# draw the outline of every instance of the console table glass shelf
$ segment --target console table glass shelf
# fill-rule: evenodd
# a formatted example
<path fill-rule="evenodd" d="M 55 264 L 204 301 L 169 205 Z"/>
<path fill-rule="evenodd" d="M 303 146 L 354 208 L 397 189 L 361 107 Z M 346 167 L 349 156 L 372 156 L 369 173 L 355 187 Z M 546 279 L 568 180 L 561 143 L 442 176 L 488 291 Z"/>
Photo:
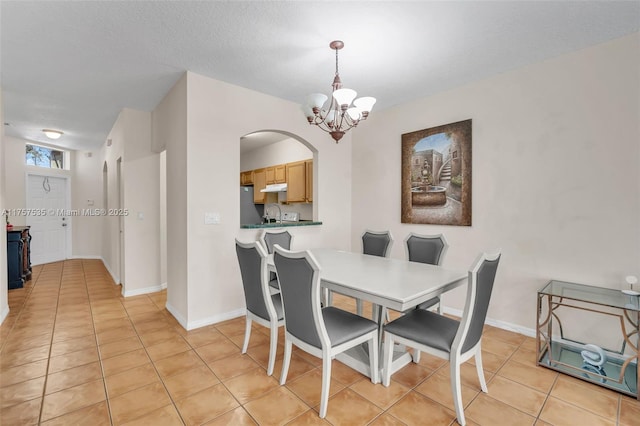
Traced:
<path fill-rule="evenodd" d="M 638 392 L 640 381 L 638 373 L 639 345 L 640 297 L 627 295 L 618 290 L 552 280 L 538 292 L 537 305 L 537 328 L 536 332 L 537 364 L 640 399 Z M 581 353 L 585 350 L 586 343 L 565 336 L 560 315 L 568 314 L 572 309 L 613 317 L 619 324 L 619 330 L 606 330 L 610 333 L 616 332 L 620 334 L 620 348 L 610 349 L 603 348 L 607 361 L 601 366 L 593 365 L 585 361 Z"/>

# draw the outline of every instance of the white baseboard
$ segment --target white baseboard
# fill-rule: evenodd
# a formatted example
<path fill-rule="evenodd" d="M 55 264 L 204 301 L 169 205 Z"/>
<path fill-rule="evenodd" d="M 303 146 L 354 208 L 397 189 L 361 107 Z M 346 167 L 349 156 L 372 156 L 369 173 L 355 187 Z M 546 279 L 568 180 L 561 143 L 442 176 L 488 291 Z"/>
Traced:
<path fill-rule="evenodd" d="M 10 311 L 10 309 L 8 305 L 5 305 L 0 312 L 0 323 L 1 325 L 8 315 Z"/>
<path fill-rule="evenodd" d="M 243 308 L 237 310 L 231 311 L 205 318 L 200 320 L 187 322 L 187 326 L 186 328 L 188 331 L 191 330 L 209 325 L 218 323 L 224 321 L 246 315 L 246 310 Z"/>
<path fill-rule="evenodd" d="M 99 255 L 73 255 L 67 258 L 70 259 L 87 259 L 98 260 L 102 260 L 104 264 L 104 259 Z"/>
<path fill-rule="evenodd" d="M 244 308 L 216 315 L 199 320 L 189 322 L 172 306 L 167 302 L 165 306 L 166 308 L 180 324 L 184 328 L 188 331 L 224 321 L 246 315 L 246 309 Z"/>
<path fill-rule="evenodd" d="M 163 282 L 163 284 L 136 289 L 130 290 L 126 290 L 126 284 L 123 288 L 123 295 L 125 298 L 139 295 L 157 292 L 167 288 L 167 284 Z"/>
<path fill-rule="evenodd" d="M 115 284 L 120 284 L 120 278 L 113 272 L 104 258 L 100 257 L 100 259 L 107 270 L 111 276 Z"/>
<path fill-rule="evenodd" d="M 187 327 L 187 322 L 185 318 L 181 315 L 178 312 L 173 306 L 168 303 L 170 302 L 166 302 L 165 307 L 179 323 L 181 326 L 187 330 L 189 330 Z"/>
<path fill-rule="evenodd" d="M 525 335 L 529 337 L 536 337 L 535 329 L 525 327 L 515 324 L 504 321 L 486 318 L 485 324 L 487 324 L 505 330 L 514 332 Z M 444 313 L 461 317 L 463 312 L 462 310 L 456 309 L 451 308 L 443 306 L 443 313 Z"/>

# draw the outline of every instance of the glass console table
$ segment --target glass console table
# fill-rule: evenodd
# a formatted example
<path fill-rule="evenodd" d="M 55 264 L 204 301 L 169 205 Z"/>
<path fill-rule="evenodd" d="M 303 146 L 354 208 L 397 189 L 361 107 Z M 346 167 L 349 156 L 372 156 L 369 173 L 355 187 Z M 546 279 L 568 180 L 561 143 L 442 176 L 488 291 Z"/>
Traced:
<path fill-rule="evenodd" d="M 640 297 L 627 295 L 618 290 L 558 281 L 551 281 L 538 292 L 537 305 L 537 328 L 536 332 L 537 364 L 634 397 L 639 399 L 638 390 L 640 384 L 638 372 L 639 347 Z M 590 344 L 568 336 L 566 323 L 573 319 L 574 326 L 582 335 L 592 339 L 598 339 L 600 335 L 611 337 L 616 332 L 619 345 L 613 349 L 594 347 L 597 343 Z M 572 311 L 580 310 L 583 315 L 601 314 L 613 324 L 618 323 L 618 330 L 610 329 L 610 325 L 592 327 L 569 316 Z M 605 322 L 596 322 L 600 325 Z"/>

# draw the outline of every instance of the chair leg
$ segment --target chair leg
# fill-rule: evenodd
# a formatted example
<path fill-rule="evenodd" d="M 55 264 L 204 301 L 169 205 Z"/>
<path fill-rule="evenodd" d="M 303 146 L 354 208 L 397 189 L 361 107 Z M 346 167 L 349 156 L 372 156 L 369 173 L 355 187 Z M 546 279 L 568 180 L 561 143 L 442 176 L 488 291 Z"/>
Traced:
<path fill-rule="evenodd" d="M 414 363 L 418 364 L 420 362 L 421 354 L 420 350 L 414 348 L 413 356 L 412 358 Z"/>
<path fill-rule="evenodd" d="M 331 375 L 331 370 L 332 360 L 330 356 L 326 355 L 323 358 L 323 364 L 321 396 L 319 418 L 326 418 L 327 410 L 329 395 Z"/>
<path fill-rule="evenodd" d="M 361 299 L 356 299 L 356 311 L 357 315 L 362 316 L 363 314 L 363 303 Z"/>
<path fill-rule="evenodd" d="M 379 355 L 378 332 L 376 330 L 369 342 L 369 352 L 370 366 L 371 380 L 374 385 L 379 382 Z"/>
<path fill-rule="evenodd" d="M 285 337 L 284 354 L 282 369 L 280 380 L 280 385 L 284 385 L 286 382 L 290 361 L 292 349 L 292 342 Z"/>
<path fill-rule="evenodd" d="M 437 305 L 437 312 L 440 316 L 441 315 L 443 314 L 442 307 L 442 301 L 440 300 Z"/>
<path fill-rule="evenodd" d="M 483 369 L 481 349 L 479 345 L 475 354 L 475 360 L 477 371 L 478 376 L 481 388 L 484 393 L 488 393 L 488 389 L 487 387 Z"/>
<path fill-rule="evenodd" d="M 455 409 L 458 422 L 461 426 L 465 426 L 464 408 L 462 399 L 461 390 L 460 365 L 457 359 L 450 359 L 450 376 Z"/>
<path fill-rule="evenodd" d="M 251 318 L 247 315 L 246 317 L 245 336 L 242 351 L 243 354 L 247 352 L 248 345 L 249 343 L 251 332 L 251 328 L 252 322 Z"/>
<path fill-rule="evenodd" d="M 270 376 L 273 374 L 277 349 L 278 332 L 278 328 L 277 323 L 272 322 L 270 328 L 270 349 L 268 365 L 267 371 L 267 375 Z"/>
<path fill-rule="evenodd" d="M 384 333 L 384 352 L 383 373 L 383 377 L 382 381 L 384 386 L 388 387 L 390 383 L 391 372 L 391 368 L 393 353 L 393 347 L 394 343 L 392 338 L 388 333 Z"/>

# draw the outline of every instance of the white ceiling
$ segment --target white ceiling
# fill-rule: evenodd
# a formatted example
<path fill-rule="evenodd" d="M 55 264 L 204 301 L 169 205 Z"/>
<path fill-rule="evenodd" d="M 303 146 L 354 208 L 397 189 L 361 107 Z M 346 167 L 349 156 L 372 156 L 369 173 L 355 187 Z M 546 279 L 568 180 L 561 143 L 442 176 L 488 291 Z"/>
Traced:
<path fill-rule="evenodd" d="M 340 54 L 340 73 L 345 86 L 379 99 L 373 112 L 486 77 L 638 31 L 640 27 L 640 1 L 396 2 L 336 2 L 90 1 L 1 1 L 0 6 L 0 66 L 5 110 L 6 134 L 34 141 L 47 142 L 40 129 L 53 128 L 66 132 L 58 145 L 74 149 L 97 149 L 104 141 L 120 110 L 125 107 L 151 111 L 186 70 L 301 103 L 309 92 L 329 93 L 334 71 L 334 52 L 327 47 L 331 40 L 340 39 L 346 43 Z"/>

